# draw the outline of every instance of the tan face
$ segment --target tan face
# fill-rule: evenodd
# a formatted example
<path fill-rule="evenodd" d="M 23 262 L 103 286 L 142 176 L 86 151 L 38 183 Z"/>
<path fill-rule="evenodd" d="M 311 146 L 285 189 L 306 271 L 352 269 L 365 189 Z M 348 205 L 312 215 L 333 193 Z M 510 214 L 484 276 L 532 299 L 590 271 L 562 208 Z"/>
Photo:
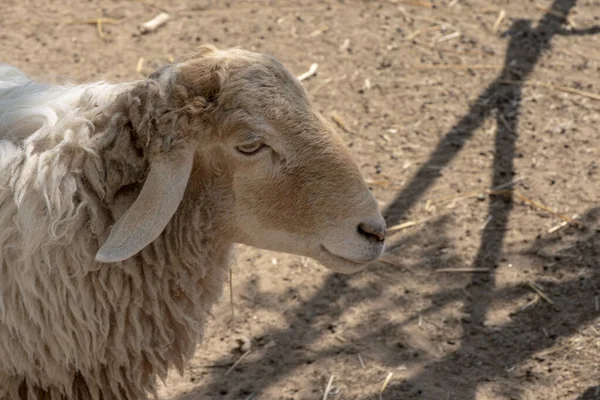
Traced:
<path fill-rule="evenodd" d="M 187 207 L 202 207 L 221 218 L 216 222 L 232 241 L 272 250 L 308 256 L 337 272 L 355 272 L 381 256 L 385 245 L 385 223 L 372 196 L 353 161 L 335 133 L 314 111 L 301 85 L 279 62 L 265 55 L 239 50 L 221 51 L 206 45 L 194 56 L 158 71 L 121 98 L 142 141 L 146 141 L 150 168 L 144 184 L 135 201 L 113 226 L 107 239 L 95 256 L 98 262 L 118 262 L 133 256 L 159 236 L 183 201 Z"/>
<path fill-rule="evenodd" d="M 232 53 L 219 51 L 216 56 L 227 59 L 227 71 L 215 95 L 216 101 L 211 145 L 204 143 L 199 147 L 203 157 L 225 159 L 233 195 L 234 241 L 262 248 L 311 257 L 332 270 L 345 273 L 357 271 L 378 258 L 384 250 L 385 224 L 376 202 L 347 151 L 333 130 L 314 112 L 300 83 L 275 60 L 266 56 L 237 50 Z M 183 81 L 193 86 L 193 78 L 206 60 L 202 58 L 188 62 L 195 67 L 187 69 L 185 63 L 180 70 Z"/>

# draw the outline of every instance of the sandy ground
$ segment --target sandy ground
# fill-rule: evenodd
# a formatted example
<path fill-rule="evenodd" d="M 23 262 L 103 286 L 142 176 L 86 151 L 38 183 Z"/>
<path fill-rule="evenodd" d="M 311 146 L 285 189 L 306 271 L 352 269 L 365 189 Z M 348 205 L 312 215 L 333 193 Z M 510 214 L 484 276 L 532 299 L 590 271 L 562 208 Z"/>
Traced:
<path fill-rule="evenodd" d="M 298 75 L 317 62 L 318 74 L 304 82 L 319 111 L 335 122 L 384 210 L 389 227 L 410 221 L 419 222 L 392 235 L 384 260 L 351 277 L 333 274 L 309 259 L 239 247 L 233 282 L 234 321 L 227 296 L 215 310 L 205 340 L 182 378 L 176 374 L 159 390 L 163 399 L 322 399 L 328 382 L 332 380 L 327 399 L 378 399 L 387 377 L 391 375 L 381 399 L 483 400 L 510 399 L 600 399 L 600 127 L 600 3 L 596 0 L 518 0 L 360 1 L 356 0 L 224 1 L 130 1 L 2 0 L 0 7 L 0 62 L 12 63 L 33 76 L 53 82 L 136 79 L 204 42 L 223 47 L 237 46 L 274 54 Z M 163 10 L 172 15 L 167 24 L 152 34 L 136 35 L 137 26 Z M 578 213 L 581 222 L 551 232 L 562 220 L 559 214 L 569 219 Z M 517 179 L 512 191 L 485 191 Z M 477 268 L 476 272 L 439 272 L 443 268 Z M 83 21 L 107 17 L 101 28 Z M 248 341 L 251 351 L 232 369 L 243 355 L 242 342 Z"/>

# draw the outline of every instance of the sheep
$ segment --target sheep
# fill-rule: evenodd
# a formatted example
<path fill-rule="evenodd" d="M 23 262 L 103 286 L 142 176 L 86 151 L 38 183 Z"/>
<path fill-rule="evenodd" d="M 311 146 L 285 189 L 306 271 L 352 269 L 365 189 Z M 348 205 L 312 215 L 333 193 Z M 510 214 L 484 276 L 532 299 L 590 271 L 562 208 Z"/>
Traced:
<path fill-rule="evenodd" d="M 112 84 L 104 82 L 59 86 L 36 83 L 11 66 L 0 65 L 0 399 L 145 399 L 156 394 L 156 380 L 165 378 L 170 367 L 181 372 L 202 338 L 203 323 L 212 306 L 219 300 L 236 243 L 313 258 L 333 271 L 352 274 L 378 258 L 385 249 L 385 224 L 375 200 L 342 141 L 311 104 L 301 84 L 274 57 L 239 49 L 220 50 L 208 44 L 140 81 Z"/>

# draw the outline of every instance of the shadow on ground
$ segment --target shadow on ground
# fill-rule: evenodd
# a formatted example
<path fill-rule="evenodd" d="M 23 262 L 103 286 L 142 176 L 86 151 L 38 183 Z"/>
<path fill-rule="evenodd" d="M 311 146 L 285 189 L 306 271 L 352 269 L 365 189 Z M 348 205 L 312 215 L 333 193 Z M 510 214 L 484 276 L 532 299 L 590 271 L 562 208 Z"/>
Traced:
<path fill-rule="evenodd" d="M 574 334 L 597 316 L 583 301 L 600 293 L 600 237 L 597 230 L 590 228 L 584 232 L 573 233 L 578 238 L 566 251 L 579 257 L 578 268 L 587 271 L 587 281 L 576 277 L 558 283 L 541 282 L 562 307 L 559 311 L 547 303 L 521 312 L 505 325 L 486 328 L 485 317 L 493 300 L 523 293 L 529 290 L 525 285 L 496 290 L 494 272 L 488 275 L 474 274 L 470 278 L 470 296 L 457 289 L 440 290 L 433 300 L 433 309 L 423 311 L 423 316 L 456 300 L 464 301 L 467 318 L 462 323 L 463 336 L 457 348 L 409 379 L 392 385 L 386 389 L 387 398 L 402 399 L 424 398 L 428 399 L 459 398 L 463 400 L 475 400 L 479 387 L 492 380 L 507 380 L 501 398 L 520 399 L 522 393 L 519 383 L 536 378 L 528 372 L 516 377 L 512 371 L 537 352 L 553 345 L 557 340 Z M 562 28 L 564 18 L 575 5 L 576 0 L 556 0 L 534 28 L 532 20 L 516 20 L 505 34 L 510 36 L 503 71 L 482 93 L 467 114 L 448 132 L 413 178 L 386 211 L 386 219 L 390 225 L 399 222 L 439 176 L 431 167 L 448 166 L 488 117 L 497 118 L 497 130 L 494 138 L 495 152 L 492 173 L 493 187 L 507 183 L 515 176 L 514 159 L 523 84 L 534 69 L 544 52 L 551 48 L 551 40 L 556 35 L 583 35 L 600 33 L 600 28 L 567 31 Z M 306 351 L 308 347 L 328 332 L 348 308 L 368 300 L 376 299 L 385 289 L 400 290 L 407 273 L 397 269 L 380 266 L 368 272 L 380 276 L 384 289 L 374 290 L 368 287 L 350 290 L 349 285 L 357 276 L 331 275 L 317 292 L 298 307 L 286 313 L 287 328 L 269 332 L 266 336 L 274 342 L 289 341 L 297 344 L 292 348 L 273 347 L 265 350 L 259 360 L 245 363 L 235 372 L 246 375 L 243 380 L 256 382 L 242 389 L 229 377 L 213 375 L 213 380 L 203 383 L 202 394 L 243 399 L 252 393 L 260 395 L 267 387 L 292 374 L 295 369 L 318 359 L 353 350 L 336 345 L 318 353 Z M 513 203 L 510 197 L 490 199 L 489 212 L 493 221 L 484 229 L 473 267 L 494 269 L 498 264 Z M 374 315 L 365 321 L 365 335 L 355 341 L 357 346 L 371 342 L 391 330 L 397 331 L 418 316 L 408 316 L 404 322 L 381 322 L 381 315 Z M 554 239 L 537 239 L 528 256 L 539 264 L 548 261 L 539 255 Z M 442 235 L 444 222 L 433 232 L 423 231 L 406 240 L 421 241 L 432 234 L 438 240 L 452 242 Z M 550 257 L 559 257 L 552 268 L 566 270 L 577 276 L 571 263 L 560 261 L 560 255 L 548 253 Z M 598 399 L 598 387 L 590 387 L 578 400 Z M 597 223 L 598 210 L 594 208 L 583 219 L 592 227 Z M 397 355 L 382 354 L 392 366 Z M 424 252 L 422 259 L 435 257 L 437 253 Z M 195 399 L 195 393 L 180 398 L 188 400 Z M 226 363 L 231 360 L 227 355 L 221 362 Z M 541 326 L 552 334 L 546 336 Z M 271 379 L 257 379 L 266 375 Z"/>

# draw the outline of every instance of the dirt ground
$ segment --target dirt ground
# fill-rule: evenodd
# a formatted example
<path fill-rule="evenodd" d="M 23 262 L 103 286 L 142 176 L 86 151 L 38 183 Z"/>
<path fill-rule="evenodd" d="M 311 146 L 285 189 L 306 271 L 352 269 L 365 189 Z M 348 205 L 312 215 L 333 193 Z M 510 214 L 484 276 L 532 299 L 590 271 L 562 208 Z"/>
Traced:
<path fill-rule="evenodd" d="M 298 75 L 317 62 L 317 75 L 303 82 L 320 112 L 335 122 L 384 210 L 389 226 L 416 221 L 390 237 L 389 249 L 381 262 L 356 275 L 335 275 L 309 259 L 240 247 L 233 273 L 234 321 L 228 296 L 216 307 L 204 341 L 182 378 L 175 373 L 160 389 L 161 399 L 323 399 L 329 381 L 328 399 L 430 399 L 434 400 L 557 399 L 600 400 L 600 63 L 600 2 L 596 0 L 502 0 L 370 1 L 348 0 L 230 1 L 154 0 L 130 1 L 2 0 L 0 6 L 0 62 L 14 64 L 33 76 L 51 82 L 136 79 L 200 44 L 211 43 L 221 47 L 237 46 L 273 54 Z M 172 17 L 165 26 L 150 34 L 137 35 L 137 26 L 165 9 Z M 557 229 L 562 221 L 577 214 L 580 221 Z M 83 22 L 107 17 L 101 27 Z"/>

